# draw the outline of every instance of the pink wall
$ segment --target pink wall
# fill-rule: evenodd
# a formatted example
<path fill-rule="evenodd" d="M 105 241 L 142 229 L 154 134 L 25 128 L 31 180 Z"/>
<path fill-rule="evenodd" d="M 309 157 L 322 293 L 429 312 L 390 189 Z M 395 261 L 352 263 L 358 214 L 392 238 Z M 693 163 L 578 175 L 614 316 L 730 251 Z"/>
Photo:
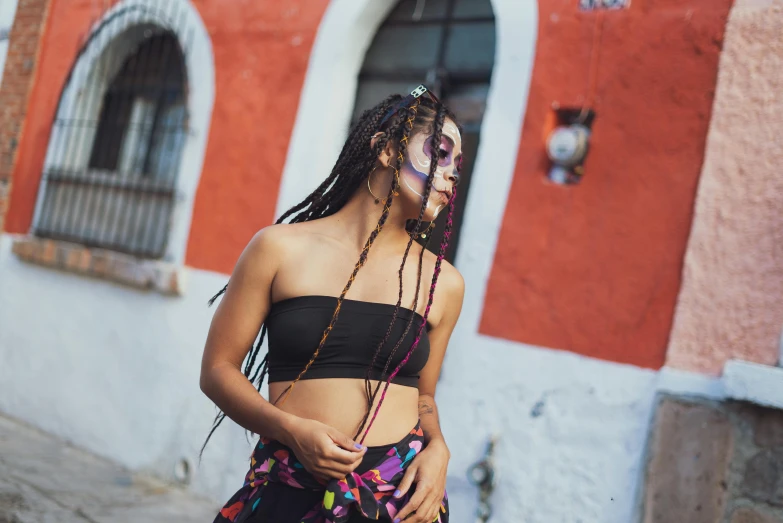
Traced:
<path fill-rule="evenodd" d="M 694 220 L 685 260 L 683 280 L 666 362 L 668 366 L 718 375 L 727 359 L 735 358 L 767 364 L 777 363 L 780 336 L 783 323 L 783 137 L 783 0 L 739 0 L 730 15 L 720 66 L 717 90 L 703 168 L 697 195 Z"/>

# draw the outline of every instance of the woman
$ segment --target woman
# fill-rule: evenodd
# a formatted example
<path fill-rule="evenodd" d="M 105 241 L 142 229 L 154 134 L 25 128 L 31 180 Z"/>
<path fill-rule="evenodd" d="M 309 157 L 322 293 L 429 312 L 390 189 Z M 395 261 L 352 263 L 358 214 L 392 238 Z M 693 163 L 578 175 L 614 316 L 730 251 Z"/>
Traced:
<path fill-rule="evenodd" d="M 221 510 L 214 522 L 313 523 L 330 522 L 447 522 L 446 473 L 450 454 L 440 430 L 434 394 L 446 347 L 461 310 L 465 284 L 459 272 L 443 259 L 450 235 L 462 145 L 456 118 L 422 85 L 406 97 L 394 95 L 364 113 L 351 132 L 329 177 L 306 199 L 282 215 L 276 224 L 258 231 L 240 257 L 210 327 L 202 362 L 201 388 L 221 409 L 210 436 L 226 415 L 261 438 L 253 452 L 246 482 Z M 413 240 L 430 232 L 436 217 L 447 207 L 447 223 L 437 257 Z M 256 365 L 257 355 L 268 329 L 268 356 Z M 258 393 L 268 372 L 270 404 Z M 418 259 L 417 267 L 405 263 L 410 253 Z M 422 276 L 432 274 L 430 286 L 421 285 Z M 297 212 L 289 224 L 281 223 Z M 261 325 L 258 343 L 252 346 Z"/>

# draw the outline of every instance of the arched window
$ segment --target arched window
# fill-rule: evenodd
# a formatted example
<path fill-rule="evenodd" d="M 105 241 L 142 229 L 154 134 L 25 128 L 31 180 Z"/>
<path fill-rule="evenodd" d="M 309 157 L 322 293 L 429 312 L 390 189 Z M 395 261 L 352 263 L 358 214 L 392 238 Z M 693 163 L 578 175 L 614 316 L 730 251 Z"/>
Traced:
<path fill-rule="evenodd" d="M 165 253 L 175 201 L 176 183 L 187 133 L 187 78 L 184 52 L 174 31 L 146 23 L 138 24 L 138 17 L 127 16 L 124 23 L 121 12 L 93 35 L 92 39 L 105 39 L 101 55 L 95 57 L 84 78 L 70 78 L 62 97 L 50 140 L 34 227 L 35 235 L 124 252 L 147 258 L 161 258 Z"/>
<path fill-rule="evenodd" d="M 490 0 L 401 0 L 378 31 L 366 55 L 360 74 L 354 111 L 354 118 L 386 96 L 393 93 L 408 93 L 420 83 L 425 83 L 453 110 L 463 125 L 463 148 L 465 159 L 456 204 L 460 212 L 464 209 L 480 135 L 481 126 L 494 62 L 495 46 L 495 22 Z M 458 245 L 462 211 L 455 218 L 452 238 L 446 257 L 452 262 Z M 431 250 L 437 250 L 443 232 L 444 220 L 439 219 L 429 244 Z"/>

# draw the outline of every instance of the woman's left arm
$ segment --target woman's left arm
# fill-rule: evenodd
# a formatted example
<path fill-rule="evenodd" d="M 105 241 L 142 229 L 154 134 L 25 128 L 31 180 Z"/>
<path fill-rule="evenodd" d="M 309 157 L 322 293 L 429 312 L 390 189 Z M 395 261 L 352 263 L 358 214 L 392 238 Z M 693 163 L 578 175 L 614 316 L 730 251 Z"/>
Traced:
<path fill-rule="evenodd" d="M 408 523 L 432 523 L 438 514 L 445 491 L 446 477 L 450 452 L 440 429 L 437 406 L 435 400 L 435 391 L 449 339 L 461 312 L 464 293 L 464 280 L 457 270 L 449 264 L 444 263 L 437 291 L 442 291 L 436 298 L 445 304 L 443 314 L 438 324 L 429 331 L 430 356 L 420 375 L 419 384 L 419 406 L 420 425 L 424 433 L 425 447 L 414 459 L 408 468 L 394 496 L 403 497 L 414 484 L 415 492 L 409 501 L 397 515 L 395 521 L 404 521 Z"/>

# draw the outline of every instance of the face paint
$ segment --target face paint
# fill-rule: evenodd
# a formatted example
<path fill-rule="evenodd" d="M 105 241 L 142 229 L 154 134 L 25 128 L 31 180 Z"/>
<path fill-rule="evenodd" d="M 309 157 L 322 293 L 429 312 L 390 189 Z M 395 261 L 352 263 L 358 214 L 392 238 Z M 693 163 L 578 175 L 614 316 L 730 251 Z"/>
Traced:
<path fill-rule="evenodd" d="M 422 198 L 431 166 L 431 156 L 435 145 L 428 133 L 419 133 L 411 138 L 405 163 L 406 168 L 402 178 L 407 187 Z M 444 191 L 450 188 L 445 176 L 447 172 L 458 171 L 458 167 L 461 162 L 461 152 L 462 142 L 458 127 L 452 121 L 447 120 L 443 123 L 441 142 L 437 146 L 438 166 L 434 174 L 431 197 L 435 191 Z M 447 205 L 447 201 L 438 194 L 438 203 L 434 204 L 434 218 Z M 428 210 L 433 204 L 429 199 L 425 205 Z M 458 155 L 457 162 L 454 161 Z"/>

